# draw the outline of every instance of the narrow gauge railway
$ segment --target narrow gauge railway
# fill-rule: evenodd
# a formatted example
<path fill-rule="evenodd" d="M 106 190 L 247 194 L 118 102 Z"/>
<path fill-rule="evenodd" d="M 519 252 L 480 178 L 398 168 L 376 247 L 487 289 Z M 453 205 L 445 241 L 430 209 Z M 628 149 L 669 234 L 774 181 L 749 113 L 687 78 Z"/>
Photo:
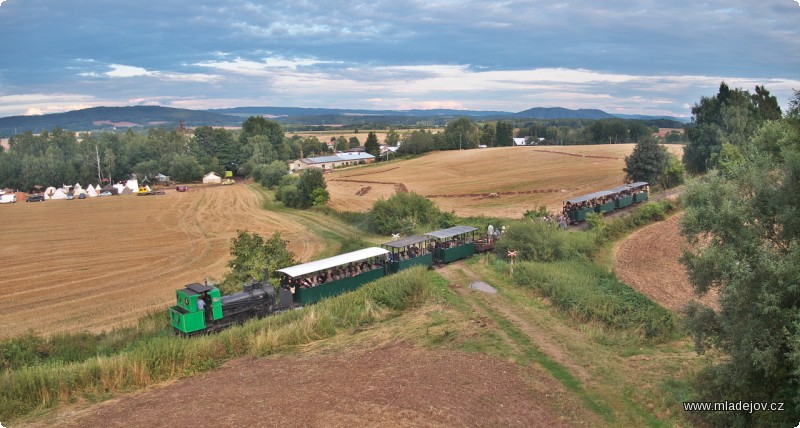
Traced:
<path fill-rule="evenodd" d="M 634 182 L 636 183 L 626 184 L 610 189 L 596 192 L 586 195 L 573 198 L 564 202 L 563 213 L 568 219 L 571 224 L 579 223 L 585 221 L 586 217 L 589 213 L 596 213 L 605 214 L 617 210 L 625 208 L 631 205 L 640 203 L 648 200 L 649 190 L 649 183 L 645 182 Z"/>
<path fill-rule="evenodd" d="M 369 282 L 414 266 L 426 266 L 430 268 L 437 264 L 450 263 L 473 255 L 477 251 L 488 251 L 494 247 L 494 242 L 488 238 L 476 239 L 476 228 L 469 226 L 457 226 L 384 243 L 379 247 L 372 247 L 276 270 L 280 277 L 280 285 L 277 290 L 267 281 L 248 283 L 243 286 L 243 291 L 222 297 L 218 288 L 197 283 L 188 285 L 176 291 L 176 305 L 169 308 L 171 323 L 176 334 L 189 335 L 212 333 L 255 317 L 263 317 L 274 313 L 315 303 L 323 299 L 354 290 Z"/>

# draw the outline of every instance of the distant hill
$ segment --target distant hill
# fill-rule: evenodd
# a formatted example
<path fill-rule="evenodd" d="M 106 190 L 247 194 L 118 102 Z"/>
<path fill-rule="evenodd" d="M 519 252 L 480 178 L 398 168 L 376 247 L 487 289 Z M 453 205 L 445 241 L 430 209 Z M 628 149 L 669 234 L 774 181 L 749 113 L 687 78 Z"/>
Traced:
<path fill-rule="evenodd" d="M 241 118 L 206 111 L 170 108 L 155 106 L 131 106 L 129 107 L 97 107 L 61 113 L 32 116 L 15 116 L 0 118 L 0 136 L 9 136 L 15 132 L 20 133 L 31 131 L 35 133 L 59 127 L 69 130 L 82 131 L 105 129 L 160 126 L 169 127 L 175 127 L 181 122 L 190 127 L 207 125 L 220 126 L 236 126 L 241 125 Z"/>
<path fill-rule="evenodd" d="M 257 115 L 273 118 L 283 123 L 308 126 L 327 125 L 361 126 L 365 124 L 407 126 L 442 126 L 453 118 L 468 116 L 478 120 L 561 119 L 600 119 L 621 118 L 651 121 L 664 119 L 686 124 L 686 119 L 656 116 L 613 115 L 598 109 L 582 109 L 574 110 L 557 107 L 548 108 L 538 107 L 519 112 L 485 111 L 443 109 L 419 110 L 380 110 L 279 107 L 244 107 L 208 110 L 179 109 L 156 106 L 131 106 L 127 107 L 97 107 L 61 113 L 32 116 L 15 116 L 0 118 L 0 136 L 4 137 L 28 131 L 36 133 L 58 127 L 69 130 L 80 131 L 160 126 L 171 128 L 183 122 L 186 127 L 209 126 L 239 126 L 246 117 Z"/>
<path fill-rule="evenodd" d="M 326 117 L 339 116 L 360 116 L 413 117 L 452 116 L 474 116 L 478 117 L 493 116 L 504 116 L 512 113 L 500 111 L 479 111 L 446 109 L 414 110 L 377 110 L 355 109 L 311 108 L 289 107 L 236 107 L 238 108 L 216 109 L 207 110 L 210 112 L 247 117 L 253 115 L 271 116 L 276 118 L 287 117 L 305 117 L 322 116 Z"/>
<path fill-rule="evenodd" d="M 520 118 L 545 119 L 609 119 L 617 117 L 598 109 L 580 109 L 574 110 L 558 107 L 546 108 L 540 107 L 537 107 L 513 114 L 513 117 Z"/>

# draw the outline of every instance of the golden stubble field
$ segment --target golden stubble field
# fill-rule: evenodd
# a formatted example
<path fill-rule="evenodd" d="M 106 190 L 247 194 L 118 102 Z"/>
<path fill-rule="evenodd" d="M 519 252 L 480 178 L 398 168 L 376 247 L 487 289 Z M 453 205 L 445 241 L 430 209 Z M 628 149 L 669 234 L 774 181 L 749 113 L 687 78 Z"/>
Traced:
<path fill-rule="evenodd" d="M 508 147 L 473 150 L 436 152 L 407 161 L 385 163 L 338 171 L 326 176 L 331 199 L 330 206 L 338 210 L 353 211 L 367 211 L 378 198 L 388 198 L 397 191 L 403 189 L 421 194 L 433 200 L 442 210 L 453 211 L 462 216 L 487 215 L 520 218 L 525 211 L 545 205 L 552 211 L 560 210 L 562 202 L 569 198 L 617 186 L 624 182 L 624 157 L 632 152 L 634 144 L 613 145 Z M 682 146 L 668 145 L 668 149 L 678 157 L 682 156 Z M 497 197 L 486 197 L 495 192 Z"/>
<path fill-rule="evenodd" d="M 0 282 L 0 338 L 18 335 L 29 329 L 45 334 L 65 331 L 86 330 L 95 332 L 131 323 L 149 311 L 164 308 L 174 302 L 174 290 L 192 282 L 201 282 L 206 275 L 218 279 L 226 272 L 231 240 L 240 228 L 267 237 L 277 230 L 290 242 L 290 248 L 298 259 L 308 260 L 320 251 L 323 242 L 302 227 L 273 212 L 262 209 L 259 195 L 245 185 L 207 187 L 195 186 L 185 193 L 168 190 L 166 195 L 145 197 L 127 196 L 0 205 L 0 258 L 2 262 Z"/>

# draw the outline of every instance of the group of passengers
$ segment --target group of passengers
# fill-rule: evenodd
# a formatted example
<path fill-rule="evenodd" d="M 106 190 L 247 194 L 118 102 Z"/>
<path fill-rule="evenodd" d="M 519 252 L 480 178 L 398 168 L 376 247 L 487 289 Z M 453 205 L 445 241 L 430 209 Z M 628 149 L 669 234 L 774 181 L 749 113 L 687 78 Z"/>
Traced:
<path fill-rule="evenodd" d="M 397 253 L 389 253 L 389 261 L 398 261 L 407 260 L 426 254 L 431 251 L 432 251 L 432 247 L 426 249 L 424 246 L 419 247 L 415 246 L 410 246 L 405 250 L 401 251 Z"/>
<path fill-rule="evenodd" d="M 346 266 L 341 266 L 323 271 L 313 273 L 295 278 L 291 278 L 289 282 L 290 287 L 310 288 L 319 285 L 332 282 L 337 280 L 355 276 L 382 267 L 382 263 L 374 259 L 371 261 L 363 261 L 359 263 L 351 263 Z"/>
<path fill-rule="evenodd" d="M 437 245 L 441 248 L 448 249 L 446 248 L 451 248 L 470 243 L 472 242 L 472 238 L 469 236 L 465 236 L 460 236 L 453 237 L 448 240 L 440 241 Z"/>

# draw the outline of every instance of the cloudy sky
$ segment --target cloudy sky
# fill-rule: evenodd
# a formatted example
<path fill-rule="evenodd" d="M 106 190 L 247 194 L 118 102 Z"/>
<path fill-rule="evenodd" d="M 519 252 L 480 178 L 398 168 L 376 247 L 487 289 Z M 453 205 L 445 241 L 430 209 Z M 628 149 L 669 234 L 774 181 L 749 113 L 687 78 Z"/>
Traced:
<path fill-rule="evenodd" d="M 800 5 L 797 0 L 549 1 L 394 0 L 358 1 L 324 0 L 261 1 L 151 0 L 124 1 L 0 0 L 0 116 L 49 113 L 95 106 L 152 105 L 199 109 L 244 106 L 278 106 L 387 109 L 436 108 L 519 111 L 534 107 L 598 108 L 612 113 L 690 115 L 689 109 L 701 96 L 715 94 L 720 81 L 752 91 L 755 85 L 764 84 L 785 108 L 794 88 L 800 90 Z"/>

